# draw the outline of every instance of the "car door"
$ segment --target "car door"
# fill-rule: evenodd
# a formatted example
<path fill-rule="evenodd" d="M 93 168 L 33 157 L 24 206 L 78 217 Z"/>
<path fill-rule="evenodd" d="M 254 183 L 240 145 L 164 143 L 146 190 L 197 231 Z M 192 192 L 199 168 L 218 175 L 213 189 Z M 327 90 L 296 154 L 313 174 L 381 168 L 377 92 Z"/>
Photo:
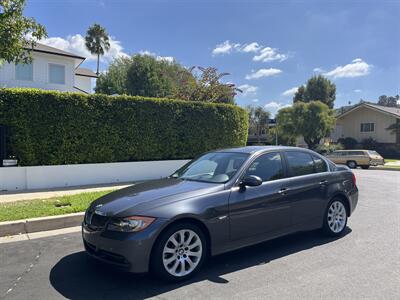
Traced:
<path fill-rule="evenodd" d="M 288 174 L 290 177 L 290 181 L 288 185 L 288 190 L 287 197 L 292 209 L 292 224 L 294 227 L 306 224 L 312 224 L 320 219 L 321 211 L 323 211 L 326 200 L 326 192 L 330 179 L 326 162 L 319 157 L 304 151 L 298 151 L 285 151 L 284 153 L 288 170 Z"/>
<path fill-rule="evenodd" d="M 260 186 L 248 187 L 234 186 L 231 190 L 229 202 L 230 218 L 230 226 L 231 240 L 237 240 L 257 235 L 263 235 L 281 230 L 290 225 L 290 205 L 286 199 L 285 190 L 285 186 L 287 182 L 285 175 L 284 162 L 280 152 L 270 152 L 259 156 L 250 163 L 242 178 L 249 175 L 254 175 L 259 177 L 264 181 Z"/>

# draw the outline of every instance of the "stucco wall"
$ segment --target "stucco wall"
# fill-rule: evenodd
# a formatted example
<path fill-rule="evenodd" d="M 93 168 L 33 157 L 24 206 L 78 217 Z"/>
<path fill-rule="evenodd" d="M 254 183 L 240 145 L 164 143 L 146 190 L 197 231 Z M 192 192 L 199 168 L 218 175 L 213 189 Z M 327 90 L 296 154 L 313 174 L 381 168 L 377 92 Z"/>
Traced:
<path fill-rule="evenodd" d="M 0 190 L 18 190 L 55 188 L 84 185 L 101 184 L 157 179 L 170 175 L 176 170 L 189 161 L 187 160 L 169 160 L 165 161 L 152 161 L 134 162 L 112 163 L 88 164 L 66 165 L 44 166 L 22 167 L 6 167 L 0 168 Z"/>
<path fill-rule="evenodd" d="M 75 86 L 80 89 L 88 93 L 92 93 L 92 78 L 86 76 L 82 76 L 76 75 L 75 78 Z"/>
<path fill-rule="evenodd" d="M 358 141 L 361 142 L 363 139 L 371 137 L 380 143 L 396 143 L 396 135 L 391 133 L 386 129 L 392 124 L 396 122 L 396 118 L 387 114 L 376 111 L 375 110 L 363 107 L 361 107 L 338 119 L 337 118 L 335 131 L 332 135 L 333 140 L 337 141 L 336 140 L 341 137 L 350 137 L 354 138 Z M 375 130 L 372 132 L 361 132 L 361 123 L 374 123 Z"/>

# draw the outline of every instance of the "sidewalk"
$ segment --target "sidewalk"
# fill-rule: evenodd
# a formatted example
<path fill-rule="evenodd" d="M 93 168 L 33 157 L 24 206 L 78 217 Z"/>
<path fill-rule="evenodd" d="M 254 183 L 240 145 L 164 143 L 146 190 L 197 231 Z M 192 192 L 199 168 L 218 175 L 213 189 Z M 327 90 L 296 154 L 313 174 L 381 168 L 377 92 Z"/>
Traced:
<path fill-rule="evenodd" d="M 0 192 L 0 203 L 14 202 L 16 201 L 38 199 L 45 199 L 59 196 L 72 195 L 87 192 L 92 192 L 124 188 L 133 184 L 133 182 L 124 182 L 126 183 L 108 184 L 102 184 L 86 186 L 79 186 L 63 188 L 40 190 L 11 191 Z"/>

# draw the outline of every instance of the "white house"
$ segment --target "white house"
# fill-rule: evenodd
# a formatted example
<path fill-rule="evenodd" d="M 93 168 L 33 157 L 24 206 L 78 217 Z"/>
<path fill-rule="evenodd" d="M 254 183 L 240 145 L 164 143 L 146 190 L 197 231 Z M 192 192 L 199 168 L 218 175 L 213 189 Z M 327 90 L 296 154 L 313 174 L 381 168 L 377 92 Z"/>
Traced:
<path fill-rule="evenodd" d="M 97 77 L 95 73 L 88 69 L 78 67 L 84 62 L 85 58 L 69 52 L 45 45 L 37 43 L 31 54 L 34 61 L 30 64 L 15 64 L 4 63 L 0 68 L 0 87 L 27 87 L 38 88 L 48 90 L 53 90 L 74 92 L 91 93 L 92 89 L 92 80 Z"/>

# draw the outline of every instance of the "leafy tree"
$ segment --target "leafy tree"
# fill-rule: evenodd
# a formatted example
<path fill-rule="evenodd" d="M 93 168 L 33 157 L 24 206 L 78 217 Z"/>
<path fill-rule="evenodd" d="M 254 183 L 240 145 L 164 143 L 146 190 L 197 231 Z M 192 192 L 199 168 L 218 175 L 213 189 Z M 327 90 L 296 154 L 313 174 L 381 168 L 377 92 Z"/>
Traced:
<path fill-rule="evenodd" d="M 196 68 L 200 71 L 201 75 L 194 75 L 196 79 L 196 83 L 193 89 L 187 91 L 187 95 L 182 98 L 186 100 L 209 102 L 222 103 L 235 104 L 234 98 L 238 92 L 242 92 L 240 89 L 236 88 L 234 84 L 230 83 L 225 84 L 220 82 L 221 78 L 225 76 L 229 75 L 229 73 L 219 73 L 217 69 L 212 67 L 205 68 L 201 67 Z M 191 72 L 196 69 L 192 68 Z"/>
<path fill-rule="evenodd" d="M 11 62 L 18 63 L 30 63 L 32 60 L 30 53 L 35 46 L 37 41 L 47 36 L 45 27 L 37 23 L 34 18 L 30 18 L 23 16 L 23 11 L 25 7 L 25 0 L 0 0 L 0 64 L 4 60 L 11 64 Z"/>
<path fill-rule="evenodd" d="M 176 98 L 175 96 L 182 92 L 179 91 L 187 89 L 190 84 L 194 85 L 195 79 L 189 71 L 177 63 L 163 60 L 158 60 L 152 56 L 148 55 L 133 55 L 135 56 L 116 59 L 111 63 L 107 72 L 100 75 L 97 81 L 95 89 L 96 93 L 113 94 L 121 94 L 136 95 L 152 97 L 163 97 Z"/>
<path fill-rule="evenodd" d="M 307 82 L 305 87 L 301 86 L 295 94 L 293 99 L 293 103 L 300 102 L 308 103 L 312 101 L 320 101 L 325 104 L 332 109 L 334 105 L 334 102 L 336 98 L 336 85 L 322 75 L 317 75 L 319 76 L 314 76 L 310 78 Z"/>
<path fill-rule="evenodd" d="M 190 90 L 195 83 L 195 79 L 188 69 L 186 69 L 176 62 L 171 62 L 164 60 L 159 60 L 149 55 L 136 55 L 131 58 L 131 64 L 128 69 L 127 73 L 126 84 L 128 94 L 152 97 L 159 97 L 178 98 L 184 100 L 189 100 L 179 97 L 185 89 Z"/>
<path fill-rule="evenodd" d="M 398 102 L 400 99 L 400 95 L 392 96 L 381 95 L 378 100 L 378 103 L 376 104 L 389 107 L 400 107 L 400 105 Z"/>
<path fill-rule="evenodd" d="M 309 103 L 297 102 L 292 107 L 281 109 L 278 113 L 277 119 L 278 121 L 278 129 L 282 132 L 295 136 L 302 136 L 310 149 L 315 149 L 321 139 L 327 136 L 333 128 L 335 123 L 334 111 L 325 104 L 319 101 L 313 101 Z"/>
<path fill-rule="evenodd" d="M 305 97 L 305 88 L 303 85 L 299 87 L 296 92 L 293 98 L 293 102 L 306 102 L 304 101 Z"/>
<path fill-rule="evenodd" d="M 132 58 L 123 57 L 115 59 L 110 65 L 106 73 L 100 74 L 96 81 L 95 93 L 99 93 L 106 94 L 110 95 L 119 94 L 119 95 L 128 94 L 128 90 L 126 85 L 127 79 L 127 73 L 130 66 L 132 62 Z"/>
<path fill-rule="evenodd" d="M 91 54 L 97 55 L 97 69 L 96 74 L 99 75 L 99 65 L 100 55 L 104 55 L 104 53 L 110 49 L 110 45 L 109 38 L 108 34 L 105 28 L 96 23 L 89 27 L 85 39 L 85 44 L 86 48 L 90 51 Z"/>
<path fill-rule="evenodd" d="M 249 133 L 255 134 L 257 137 L 257 142 L 260 143 L 260 139 L 263 131 L 266 132 L 268 129 L 268 125 L 270 117 L 270 112 L 269 112 L 262 107 L 260 106 L 255 107 L 253 106 L 247 106 L 246 109 L 248 113 L 249 117 Z"/>
<path fill-rule="evenodd" d="M 122 58 L 114 60 L 105 74 L 100 74 L 95 89 L 96 93 L 113 94 L 124 94 L 154 97 L 164 97 L 184 100 L 234 104 L 234 98 L 237 92 L 242 92 L 233 84 L 225 84 L 220 82 L 221 78 L 228 73 L 218 73 L 217 69 L 213 68 L 196 68 L 200 72 L 194 73 L 195 68 L 186 69 L 175 61 L 171 62 L 164 60 L 157 59 L 149 55 L 135 55 L 130 58 Z"/>

